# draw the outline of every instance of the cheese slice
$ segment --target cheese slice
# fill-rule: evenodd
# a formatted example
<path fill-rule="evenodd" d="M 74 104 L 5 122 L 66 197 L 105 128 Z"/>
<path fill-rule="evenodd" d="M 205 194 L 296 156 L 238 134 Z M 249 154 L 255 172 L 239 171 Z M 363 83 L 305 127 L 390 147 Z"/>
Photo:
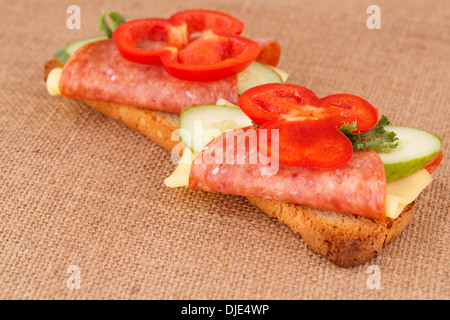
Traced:
<path fill-rule="evenodd" d="M 233 107 L 238 107 L 238 106 L 232 103 L 225 99 L 221 98 L 219 98 L 216 103 L 216 105 L 221 105 Z"/>
<path fill-rule="evenodd" d="M 386 184 L 386 216 L 393 219 L 397 218 L 407 205 L 415 200 L 423 190 L 430 184 L 433 179 L 426 169 L 422 169 L 413 174 L 397 180 L 391 181 Z"/>
<path fill-rule="evenodd" d="M 46 83 L 47 90 L 49 94 L 54 96 L 56 95 L 60 95 L 59 84 L 60 79 L 62 74 L 63 68 L 53 68 L 48 75 Z"/>
<path fill-rule="evenodd" d="M 189 186 L 189 177 L 191 166 L 195 156 L 188 147 L 183 150 L 183 154 L 177 167 L 173 173 L 168 177 L 164 180 L 164 184 L 168 187 L 173 188 L 178 187 Z"/>

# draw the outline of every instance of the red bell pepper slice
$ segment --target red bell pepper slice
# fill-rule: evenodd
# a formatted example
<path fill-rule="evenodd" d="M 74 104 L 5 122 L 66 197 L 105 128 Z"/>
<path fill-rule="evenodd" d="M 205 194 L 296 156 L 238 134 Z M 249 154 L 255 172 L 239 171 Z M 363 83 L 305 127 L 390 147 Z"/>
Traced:
<path fill-rule="evenodd" d="M 256 132 L 258 143 L 258 150 L 264 155 L 268 156 L 273 160 L 285 165 L 318 168 L 332 168 L 339 167 L 347 163 L 351 158 L 353 151 L 352 143 L 346 136 L 337 130 L 335 126 L 331 125 L 328 118 L 322 118 L 317 120 L 305 119 L 298 121 L 281 120 L 269 121 L 259 127 Z M 279 148 L 278 152 L 271 154 L 272 148 L 272 136 L 273 132 L 278 132 L 279 136 Z M 261 137 L 262 130 L 266 130 L 265 134 Z"/>
<path fill-rule="evenodd" d="M 372 105 L 361 97 L 349 94 L 333 94 L 320 99 L 320 106 L 327 109 L 333 108 L 337 110 L 344 123 L 351 123 L 357 120 L 357 129 L 361 132 L 365 132 L 371 129 L 378 121 L 378 113 Z"/>
<path fill-rule="evenodd" d="M 257 131 L 258 141 L 258 150 L 263 154 L 286 165 L 326 169 L 342 166 L 350 160 L 353 150 L 350 140 L 338 130 L 344 123 L 357 123 L 357 131 L 364 132 L 372 128 L 378 122 L 378 110 L 363 99 L 354 95 L 344 94 L 331 95 L 320 99 L 310 90 L 300 86 L 288 84 L 266 84 L 249 89 L 242 94 L 239 99 L 239 106 L 259 127 Z M 278 154 L 270 154 L 273 128 L 278 130 L 279 146 Z M 263 135 L 259 132 L 263 129 L 267 130 Z"/>
<path fill-rule="evenodd" d="M 173 76 L 184 80 L 197 81 L 215 81 L 238 73 L 245 69 L 259 55 L 261 48 L 256 41 L 239 36 L 245 26 L 241 21 L 229 15 L 220 12 L 209 10 L 188 10 L 177 13 L 168 19 L 147 19 L 135 20 L 124 23 L 117 27 L 113 33 L 113 39 L 119 51 L 124 58 L 137 63 L 153 65 L 162 64 L 167 72 Z"/>
<path fill-rule="evenodd" d="M 267 84 L 250 88 L 241 95 L 239 99 L 239 105 L 249 118 L 258 125 L 261 125 L 276 118 L 291 118 L 307 111 L 305 106 L 314 106 L 318 104 L 318 99 L 314 92 L 304 87 L 290 84 Z"/>
<path fill-rule="evenodd" d="M 172 51 L 171 54 L 161 55 L 161 59 L 165 69 L 168 73 L 177 78 L 195 81 L 213 81 L 237 74 L 247 68 L 251 62 L 255 60 L 260 50 L 259 44 L 249 39 L 236 35 L 228 35 L 224 36 L 216 34 L 211 31 L 204 31 L 201 36 L 193 41 L 183 49 L 179 51 Z"/>
<path fill-rule="evenodd" d="M 117 27 L 113 33 L 113 39 L 121 55 L 126 59 L 136 63 L 153 65 L 157 64 L 161 64 L 161 55 L 170 54 L 174 49 L 181 48 L 188 43 L 187 33 L 185 24 L 174 25 L 170 20 L 164 19 L 140 19 L 123 23 Z"/>

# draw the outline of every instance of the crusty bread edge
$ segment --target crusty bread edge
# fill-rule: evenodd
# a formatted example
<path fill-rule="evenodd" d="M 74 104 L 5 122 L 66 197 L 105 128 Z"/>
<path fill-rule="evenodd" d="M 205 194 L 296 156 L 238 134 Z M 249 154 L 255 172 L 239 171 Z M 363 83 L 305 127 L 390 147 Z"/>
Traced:
<path fill-rule="evenodd" d="M 295 233 L 299 234 L 308 246 L 315 252 L 324 256 L 335 264 L 344 267 L 352 267 L 362 264 L 376 256 L 380 253 L 385 245 L 397 237 L 411 221 L 415 206 L 415 202 L 408 205 L 397 219 L 387 219 L 383 221 L 352 215 L 333 212 L 261 198 L 248 198 L 248 200 L 262 211 L 272 217 L 289 226 Z M 174 115 L 165 112 L 141 109 L 129 106 L 105 102 L 81 100 L 86 104 L 105 115 L 122 122 L 130 128 L 141 133 L 169 152 L 180 153 L 176 146 L 180 143 L 176 134 L 177 127 L 174 121 Z M 63 66 L 57 61 L 53 60 L 46 63 L 44 67 L 44 78 L 46 79 L 49 72 L 54 68 Z"/>

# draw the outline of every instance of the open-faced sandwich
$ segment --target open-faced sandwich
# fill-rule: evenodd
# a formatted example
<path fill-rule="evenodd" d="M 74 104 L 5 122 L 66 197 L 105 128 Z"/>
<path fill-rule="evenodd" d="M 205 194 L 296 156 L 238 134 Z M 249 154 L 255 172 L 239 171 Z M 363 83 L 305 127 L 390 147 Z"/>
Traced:
<path fill-rule="evenodd" d="M 276 68 L 280 55 L 280 45 L 273 39 L 253 40 L 240 36 L 245 24 L 235 18 L 221 12 L 206 10 L 187 10 L 175 14 L 167 19 L 154 18 L 128 21 L 116 13 L 108 13 L 113 25 L 107 24 L 103 15 L 99 25 L 108 36 L 76 41 L 56 51 L 56 59 L 46 63 L 45 70 L 48 91 L 52 94 L 76 99 L 144 134 L 168 151 L 182 157 L 174 173 L 164 181 L 168 187 L 186 187 L 243 196 L 266 213 L 291 227 L 294 232 L 299 233 L 311 249 L 339 265 L 347 267 L 361 264 L 380 253 L 384 245 L 393 240 L 410 223 L 417 196 L 432 180 L 430 173 L 436 170 L 442 158 L 440 138 L 426 131 L 408 127 L 391 126 L 386 116 L 379 116 L 377 109 L 364 99 L 350 94 L 337 94 L 319 98 L 308 88 L 284 83 L 287 74 Z"/>

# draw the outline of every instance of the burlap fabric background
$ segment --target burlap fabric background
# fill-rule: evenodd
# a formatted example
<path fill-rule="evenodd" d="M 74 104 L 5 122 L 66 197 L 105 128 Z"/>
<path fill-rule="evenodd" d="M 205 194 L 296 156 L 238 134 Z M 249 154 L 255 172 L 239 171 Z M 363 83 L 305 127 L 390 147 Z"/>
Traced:
<path fill-rule="evenodd" d="M 29 299 L 388 299 L 449 299 L 449 280 L 448 161 L 444 160 L 431 186 L 422 193 L 412 223 L 380 256 L 361 266 L 349 269 L 339 268 L 311 251 L 290 229 L 263 214 L 244 198 L 183 189 L 170 190 L 162 182 L 174 168 L 169 155 L 143 136 L 77 102 L 47 95 L 43 79 L 43 64 L 51 57 L 54 49 L 70 41 L 97 34 L 97 20 L 102 10 L 120 10 L 128 19 L 154 16 L 167 17 L 178 10 L 192 8 L 211 8 L 226 11 L 246 22 L 245 35 L 251 37 L 277 37 L 283 49 L 280 67 L 290 73 L 290 82 L 310 87 L 320 96 L 341 92 L 352 93 L 364 97 L 390 117 L 393 123 L 427 129 L 441 136 L 445 142 L 444 152 L 448 156 L 450 83 L 450 9 L 448 1 L 349 1 L 301 0 L 257 1 L 252 0 L 202 1 L 11 1 L 1 0 L 0 57 L 1 64 L 0 87 L 0 298 Z M 81 30 L 70 30 L 66 28 L 67 6 L 77 4 L 81 9 Z M 371 3 L 381 7 L 381 30 L 368 30 L 366 9 Z M 381 290 L 367 288 L 368 268 L 371 264 L 380 267 Z M 71 290 L 68 285 L 70 266 L 78 266 L 81 288 Z"/>

